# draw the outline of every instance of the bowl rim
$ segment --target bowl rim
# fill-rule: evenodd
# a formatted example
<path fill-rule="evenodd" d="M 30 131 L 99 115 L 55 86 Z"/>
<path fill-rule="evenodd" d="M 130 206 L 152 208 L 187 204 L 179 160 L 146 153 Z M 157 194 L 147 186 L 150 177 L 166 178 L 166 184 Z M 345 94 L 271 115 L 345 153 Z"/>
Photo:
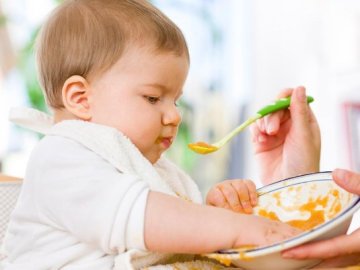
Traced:
<path fill-rule="evenodd" d="M 276 243 L 272 245 L 241 251 L 244 257 L 249 259 L 267 255 L 267 254 L 277 252 L 294 247 L 309 241 L 320 235 L 326 230 L 331 229 L 351 216 L 360 208 L 360 196 L 355 194 L 351 202 L 341 213 L 334 218 L 322 224 L 315 228 L 294 237 L 288 239 L 280 243 Z M 332 181 L 332 171 L 320 171 L 322 172 L 310 173 L 287 178 L 262 187 L 258 189 L 260 196 L 279 189 L 293 185 L 297 185 L 300 183 L 318 181 Z M 211 254 L 218 256 L 225 255 L 230 259 L 234 256 L 234 259 L 239 259 L 238 255 L 239 251 L 232 249 L 222 250 Z M 292 185 L 283 185 L 287 181 L 291 181 Z M 302 178 L 305 181 L 301 181 Z M 273 187 L 280 186 L 277 188 Z"/>

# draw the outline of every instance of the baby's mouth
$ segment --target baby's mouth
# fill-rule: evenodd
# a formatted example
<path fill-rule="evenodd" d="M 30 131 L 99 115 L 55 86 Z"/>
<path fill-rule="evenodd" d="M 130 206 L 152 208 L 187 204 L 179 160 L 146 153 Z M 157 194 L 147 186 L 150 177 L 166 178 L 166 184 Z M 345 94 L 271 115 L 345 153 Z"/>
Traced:
<path fill-rule="evenodd" d="M 167 149 L 168 148 L 170 147 L 173 141 L 173 137 L 161 137 L 157 139 L 157 143 L 158 143 L 163 146 L 163 147 Z"/>

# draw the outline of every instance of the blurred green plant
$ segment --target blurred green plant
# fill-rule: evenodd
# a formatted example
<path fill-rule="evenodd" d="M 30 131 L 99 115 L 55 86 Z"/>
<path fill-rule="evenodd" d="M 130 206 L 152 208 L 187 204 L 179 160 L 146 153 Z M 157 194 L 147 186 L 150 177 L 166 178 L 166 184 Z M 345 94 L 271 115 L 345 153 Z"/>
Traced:
<path fill-rule="evenodd" d="M 166 155 L 183 169 L 190 173 L 194 168 L 196 164 L 195 161 L 198 157 L 187 147 L 188 143 L 193 141 L 191 129 L 191 122 L 193 118 L 193 110 L 191 106 L 185 101 L 182 98 L 178 103 L 179 109 L 181 112 L 182 118 L 182 122 L 179 127 L 177 136 L 174 142 L 172 147 L 166 152 Z"/>
<path fill-rule="evenodd" d="M 27 95 L 29 102 L 32 107 L 42 111 L 47 111 L 45 100 L 40 85 L 39 85 L 36 73 L 35 60 L 34 46 L 35 42 L 39 29 L 36 29 L 32 34 L 28 42 L 24 47 L 20 53 L 18 66 L 24 78 L 26 87 Z"/>
<path fill-rule="evenodd" d="M 20 53 L 18 66 L 23 75 L 27 91 L 27 95 L 29 102 L 32 107 L 42 111 L 48 111 L 43 93 L 40 85 L 39 84 L 36 69 L 35 53 L 34 49 L 35 41 L 40 29 L 40 26 L 33 31 L 29 40 L 24 47 Z M 53 0 L 56 5 L 60 4 L 64 0 Z"/>
<path fill-rule="evenodd" d="M 1 26 L 5 25 L 7 20 L 6 16 L 2 15 L 0 15 L 0 26 Z"/>

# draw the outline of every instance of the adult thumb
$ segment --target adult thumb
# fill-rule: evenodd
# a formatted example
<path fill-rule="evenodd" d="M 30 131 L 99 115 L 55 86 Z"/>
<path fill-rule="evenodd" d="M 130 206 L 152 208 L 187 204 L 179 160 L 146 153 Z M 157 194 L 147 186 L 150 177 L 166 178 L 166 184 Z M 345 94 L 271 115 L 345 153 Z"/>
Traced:
<path fill-rule="evenodd" d="M 309 127 L 309 110 L 307 102 L 306 93 L 306 91 L 304 87 L 300 86 L 300 87 L 295 88 L 292 94 L 291 99 L 291 104 L 290 108 L 293 125 L 295 126 L 295 129 L 299 131 L 299 132 L 307 130 Z"/>
<path fill-rule="evenodd" d="M 333 179 L 339 186 L 348 191 L 355 194 L 360 195 L 360 174 L 350 171 L 342 169 L 337 169 L 333 171 L 332 175 Z"/>

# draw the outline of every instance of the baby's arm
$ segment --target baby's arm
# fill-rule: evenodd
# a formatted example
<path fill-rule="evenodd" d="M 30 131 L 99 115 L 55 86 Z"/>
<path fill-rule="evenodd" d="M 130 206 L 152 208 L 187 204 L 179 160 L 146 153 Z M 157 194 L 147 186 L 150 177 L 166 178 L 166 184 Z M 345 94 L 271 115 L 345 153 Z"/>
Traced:
<path fill-rule="evenodd" d="M 235 180 L 227 180 L 217 184 L 211 188 L 207 195 L 206 199 L 206 203 L 213 206 L 225 208 L 238 212 L 250 214 L 252 213 L 252 209 L 257 203 L 257 197 L 256 186 L 252 181 L 248 180 L 243 180 L 237 179 Z"/>
<path fill-rule="evenodd" d="M 299 233 L 298 230 L 283 223 L 273 221 L 257 216 L 240 214 L 226 209 L 192 203 L 172 196 L 157 192 L 150 191 L 146 208 L 145 217 L 145 245 L 151 251 L 171 253 L 192 253 L 196 254 L 201 253 L 211 252 L 222 249 L 233 248 L 249 245 L 263 246 L 289 238 Z"/>

